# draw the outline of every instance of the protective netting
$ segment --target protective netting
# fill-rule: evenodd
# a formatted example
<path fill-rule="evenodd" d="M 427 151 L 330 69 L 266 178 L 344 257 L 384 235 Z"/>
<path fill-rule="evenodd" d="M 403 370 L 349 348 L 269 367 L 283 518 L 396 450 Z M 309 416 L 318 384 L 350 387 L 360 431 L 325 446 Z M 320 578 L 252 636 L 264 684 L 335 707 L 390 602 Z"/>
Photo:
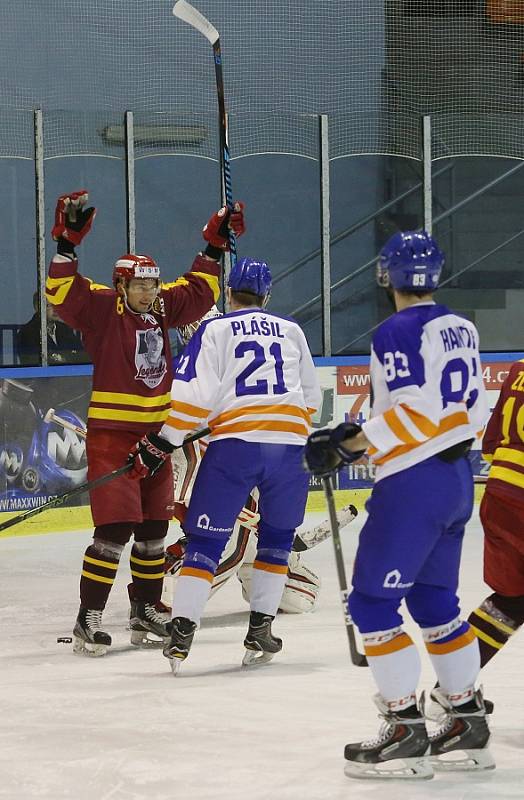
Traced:
<path fill-rule="evenodd" d="M 438 115 L 438 146 L 443 156 L 472 153 L 524 157 L 522 114 L 524 95 L 524 12 L 518 12 L 523 3 L 504 0 L 265 0 L 195 0 L 195 5 L 221 31 L 227 101 L 232 120 L 232 157 L 261 152 L 289 152 L 311 156 L 315 148 L 302 115 L 330 114 L 346 124 L 335 131 L 331 157 L 367 153 L 383 153 L 420 158 L 418 126 L 421 113 Z M 211 47 L 204 37 L 171 15 L 173 0 L 42 0 L 27 0 L 23 3 L 1 3 L 0 16 L 3 44 L 0 54 L 1 105 L 12 109 L 13 118 L 21 110 L 42 107 L 45 115 L 56 111 L 97 112 L 101 119 L 93 133 L 73 117 L 50 134 L 55 154 L 85 152 L 86 143 L 114 155 L 125 109 L 141 114 L 141 126 L 159 125 L 162 129 L 136 140 L 142 154 L 168 151 L 216 157 L 216 104 Z M 15 123 L 4 128 L 3 152 L 19 148 Z M 110 127 L 113 140 L 97 133 Z"/>
<path fill-rule="evenodd" d="M 122 114 L 98 111 L 68 111 L 55 110 L 45 113 L 43 129 L 44 135 L 44 151 L 46 159 L 54 158 L 62 156 L 83 155 L 96 155 L 123 159 L 125 155 Z M 122 131 L 122 136 L 112 138 L 110 132 L 115 130 Z"/>
<path fill-rule="evenodd" d="M 27 111 L 10 108 L 8 109 L 0 107 L 0 158 L 7 157 L 25 159 L 33 159 L 34 155 L 34 142 L 33 125 L 34 115 L 32 111 Z"/>

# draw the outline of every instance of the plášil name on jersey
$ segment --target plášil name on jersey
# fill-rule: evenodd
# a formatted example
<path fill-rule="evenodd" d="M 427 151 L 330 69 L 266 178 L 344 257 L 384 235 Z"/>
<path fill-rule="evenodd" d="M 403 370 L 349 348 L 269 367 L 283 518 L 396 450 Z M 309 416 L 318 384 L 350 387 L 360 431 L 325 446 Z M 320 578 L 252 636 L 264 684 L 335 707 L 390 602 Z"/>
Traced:
<path fill-rule="evenodd" d="M 233 335 L 253 335 L 272 336 L 278 338 L 285 338 L 283 333 L 281 332 L 279 322 L 274 320 L 269 320 L 265 317 L 257 318 L 254 317 L 247 320 L 231 320 L 231 326 Z"/>

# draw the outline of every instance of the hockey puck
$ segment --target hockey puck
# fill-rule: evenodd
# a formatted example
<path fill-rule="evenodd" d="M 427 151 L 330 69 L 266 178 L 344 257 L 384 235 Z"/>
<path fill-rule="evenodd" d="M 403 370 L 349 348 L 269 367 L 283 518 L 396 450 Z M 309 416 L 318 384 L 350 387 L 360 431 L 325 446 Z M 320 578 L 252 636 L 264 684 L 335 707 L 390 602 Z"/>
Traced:
<path fill-rule="evenodd" d="M 62 643 L 71 644 L 72 642 L 72 637 L 58 637 L 57 639 L 57 643 Z"/>

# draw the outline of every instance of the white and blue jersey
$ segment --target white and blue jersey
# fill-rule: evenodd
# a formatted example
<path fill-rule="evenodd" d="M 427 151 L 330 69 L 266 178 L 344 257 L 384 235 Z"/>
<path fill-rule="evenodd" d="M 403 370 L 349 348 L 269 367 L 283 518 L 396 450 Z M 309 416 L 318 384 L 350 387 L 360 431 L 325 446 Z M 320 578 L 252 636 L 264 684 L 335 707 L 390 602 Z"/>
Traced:
<path fill-rule="evenodd" d="M 481 436 L 489 414 L 489 407 L 482 377 L 478 333 L 472 322 L 433 302 L 422 302 L 401 310 L 382 323 L 373 337 L 370 367 L 371 382 L 373 395 L 371 417 L 362 427 L 371 445 L 367 452 L 377 467 L 376 481 L 415 465 L 461 442 Z"/>
<path fill-rule="evenodd" d="M 200 326 L 179 358 L 174 372 L 171 409 L 160 435 L 177 445 L 193 430 L 206 424 L 210 427 L 209 444 L 197 474 L 184 524 L 189 541 L 173 602 L 173 612 L 198 621 L 202 606 L 193 598 L 207 595 L 221 554 L 247 497 L 254 487 L 258 487 L 260 516 L 257 556 L 254 564 L 251 609 L 272 615 L 276 614 L 287 573 L 287 565 L 295 529 L 302 522 L 307 499 L 309 479 L 302 462 L 304 444 L 310 431 L 310 416 L 320 406 L 321 394 L 314 365 L 304 334 L 296 322 L 267 312 L 259 308 L 249 308 L 209 320 Z"/>
<path fill-rule="evenodd" d="M 178 446 L 187 434 L 206 424 L 211 428 L 210 442 L 234 437 L 250 442 L 303 446 L 310 431 L 311 416 L 320 405 L 321 393 L 313 361 L 303 332 L 294 320 L 276 315 L 259 308 L 248 308 L 211 319 L 201 325 L 179 358 L 175 369 L 170 413 L 159 435 Z"/>

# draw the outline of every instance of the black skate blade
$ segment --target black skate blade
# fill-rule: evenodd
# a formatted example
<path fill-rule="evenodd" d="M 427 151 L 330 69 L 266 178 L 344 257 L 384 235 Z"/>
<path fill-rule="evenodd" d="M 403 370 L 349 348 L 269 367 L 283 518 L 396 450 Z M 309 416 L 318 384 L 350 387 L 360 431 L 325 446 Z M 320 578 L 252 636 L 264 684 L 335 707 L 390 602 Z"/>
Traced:
<path fill-rule="evenodd" d="M 434 772 L 432 766 L 428 757 L 425 756 L 401 759 L 395 759 L 374 764 L 349 761 L 345 761 L 344 773 L 348 777 L 356 779 L 373 780 L 428 780 L 434 778 Z"/>

